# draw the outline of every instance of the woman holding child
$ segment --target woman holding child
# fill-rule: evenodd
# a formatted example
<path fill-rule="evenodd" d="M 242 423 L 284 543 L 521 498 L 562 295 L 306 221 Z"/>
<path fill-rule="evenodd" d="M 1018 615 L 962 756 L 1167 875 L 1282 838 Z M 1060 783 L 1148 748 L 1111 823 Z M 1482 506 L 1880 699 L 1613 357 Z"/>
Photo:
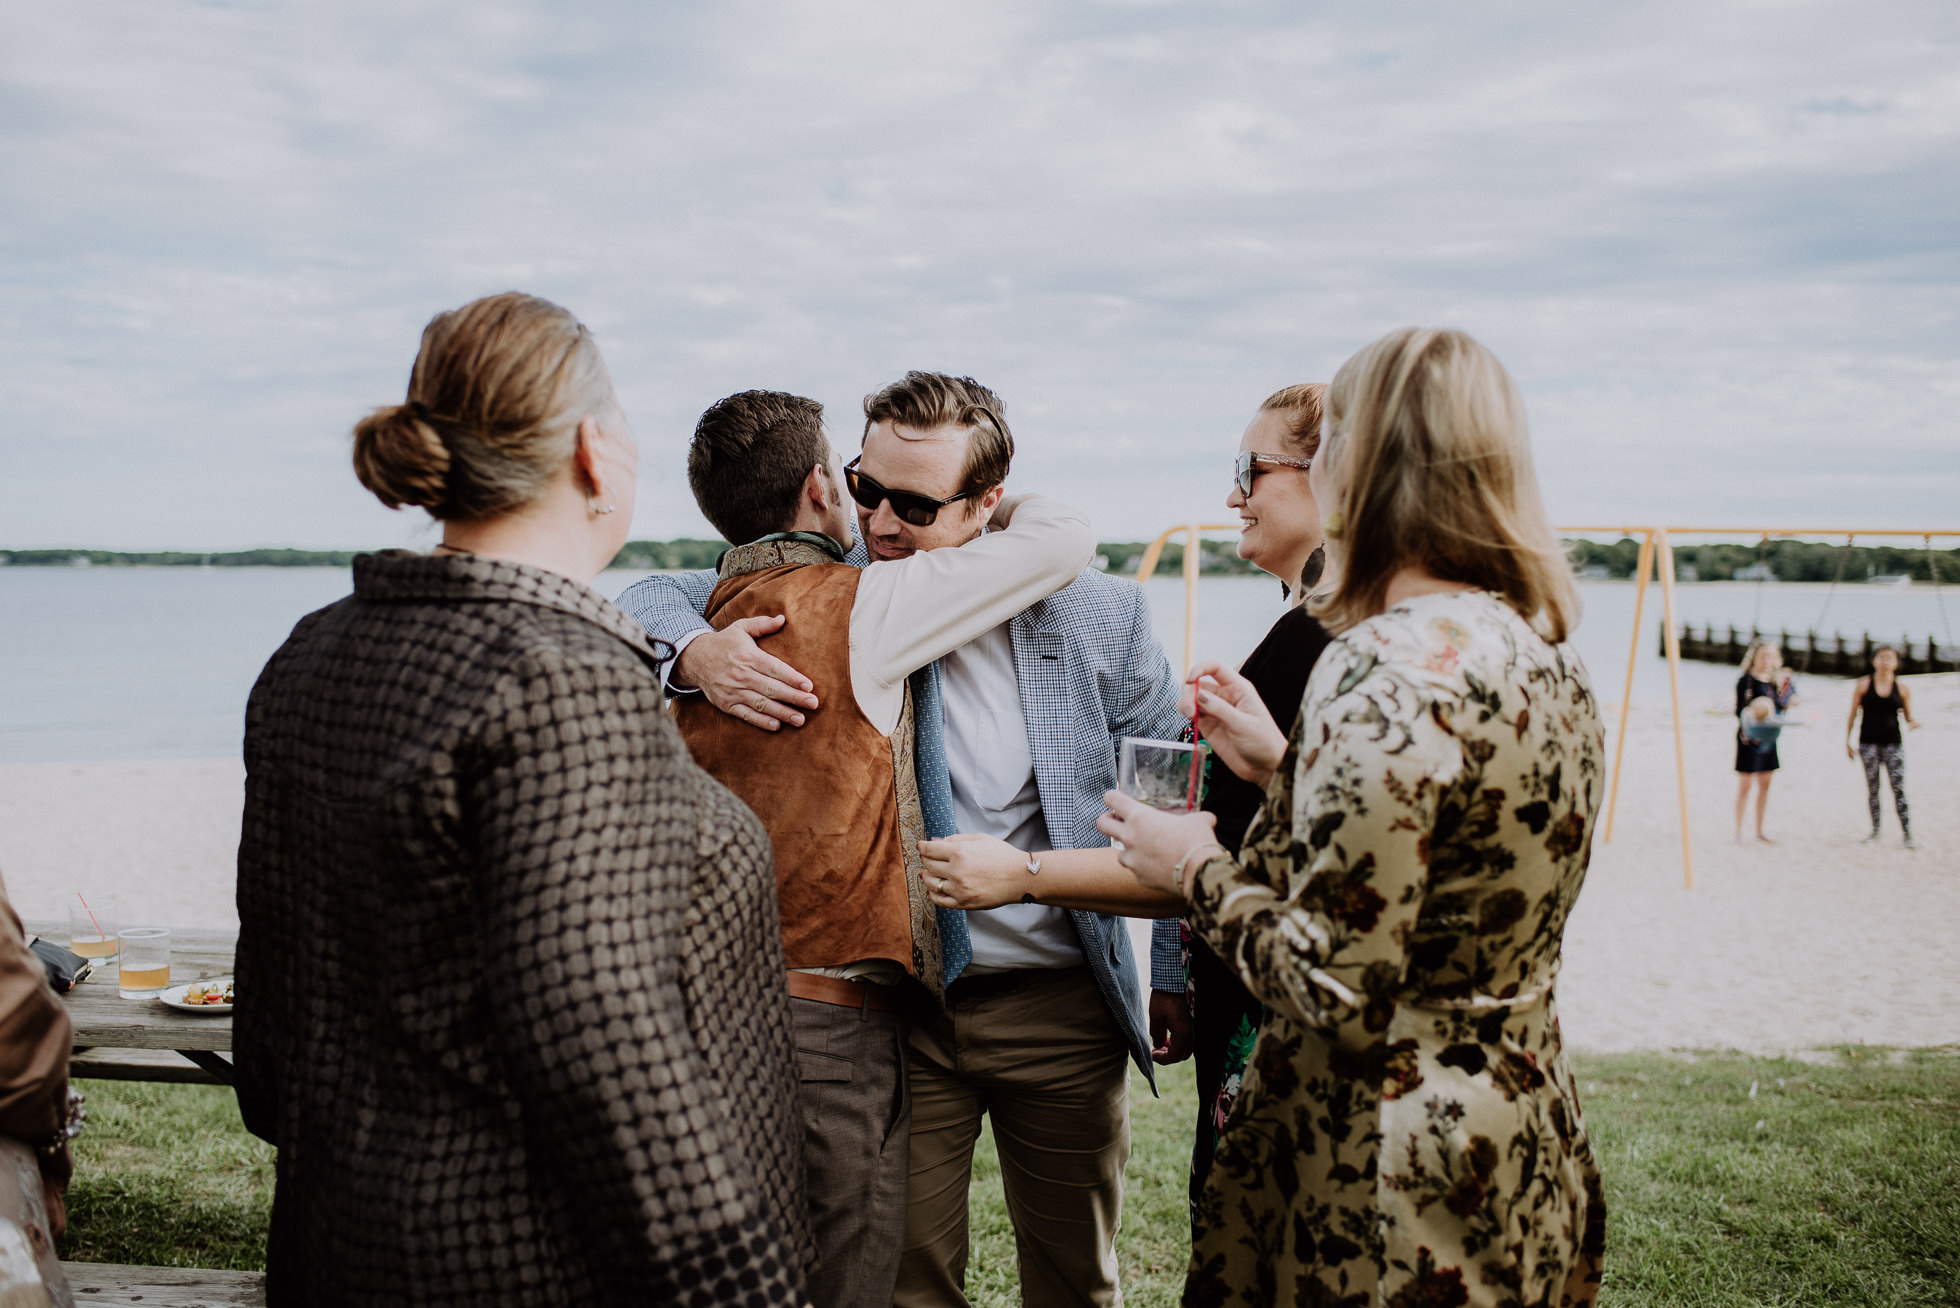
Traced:
<path fill-rule="evenodd" d="M 1583 882 L 1602 775 L 1602 732 L 1585 669 L 1564 642 L 1578 615 L 1569 574 L 1541 509 L 1519 395 L 1498 361 L 1466 335 L 1409 329 L 1386 336 L 1348 361 L 1327 392 L 1325 436 L 1309 477 L 1328 537 L 1329 580 L 1310 608 L 1337 636 L 1314 668 L 1290 743 L 1244 678 L 1220 665 L 1198 669 L 1200 726 L 1226 764 L 1267 790 L 1264 808 L 1237 856 L 1216 842 L 1209 817 L 1160 814 L 1111 791 L 1103 827 L 1142 886 L 1188 898 L 1192 925 L 1268 1011 L 1198 1209 L 1186 1301 L 1200 1303 L 1591 1304 L 1597 1293 L 1606 1222 L 1598 1175 L 1559 1034 L 1553 995 L 1564 925 Z"/>
<path fill-rule="evenodd" d="M 236 1040 L 237 1095 L 247 1127 L 279 1148 L 267 1276 L 269 1303 L 516 1305 L 712 1302 L 802 1305 L 810 1246 L 798 1172 L 799 1121 L 771 853 L 761 823 L 692 762 L 662 704 L 653 648 L 639 625 L 588 587 L 626 540 L 638 455 L 596 343 L 571 313 L 535 297 L 505 293 L 438 315 L 426 328 L 403 403 L 378 409 L 354 429 L 356 474 L 384 504 L 424 506 L 445 528 L 433 554 L 391 551 L 355 559 L 353 596 L 303 619 L 263 672 L 247 706 L 246 801 L 239 860 Z"/>
<path fill-rule="evenodd" d="M 1755 839 L 1763 843 L 1775 844 L 1764 832 L 1764 814 L 1771 781 L 1780 764 L 1777 747 L 1782 712 L 1796 701 L 1794 682 L 1782 663 L 1781 652 L 1775 644 L 1758 640 L 1747 649 L 1736 689 L 1737 738 L 1735 764 L 1738 781 L 1735 817 L 1735 840 L 1744 844 L 1743 829 L 1748 799 L 1753 789 L 1756 798 Z"/>

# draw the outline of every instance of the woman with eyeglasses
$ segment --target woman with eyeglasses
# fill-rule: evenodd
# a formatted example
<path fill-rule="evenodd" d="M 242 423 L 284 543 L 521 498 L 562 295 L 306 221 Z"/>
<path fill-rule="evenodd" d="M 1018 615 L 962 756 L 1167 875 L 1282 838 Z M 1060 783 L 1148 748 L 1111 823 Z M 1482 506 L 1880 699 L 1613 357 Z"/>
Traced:
<path fill-rule="evenodd" d="M 1244 431 L 1234 463 L 1234 482 L 1226 503 L 1242 520 L 1238 554 L 1279 579 L 1291 603 L 1239 669 L 1273 717 L 1289 726 L 1300 707 L 1308 675 L 1330 638 L 1304 604 L 1322 568 L 1324 536 L 1308 473 L 1319 447 L 1325 384 L 1291 385 L 1268 396 Z M 1150 1013 L 1155 1058 L 1162 1064 L 1194 1058 L 1199 1103 L 1189 1183 L 1194 1212 L 1225 1124 L 1241 1086 L 1246 1061 L 1256 1039 L 1264 1007 L 1217 956 L 1180 918 L 1158 919 L 1153 931 Z M 1214 764 L 1203 808 L 1217 818 L 1217 839 L 1234 851 L 1263 800 L 1263 789 Z"/>

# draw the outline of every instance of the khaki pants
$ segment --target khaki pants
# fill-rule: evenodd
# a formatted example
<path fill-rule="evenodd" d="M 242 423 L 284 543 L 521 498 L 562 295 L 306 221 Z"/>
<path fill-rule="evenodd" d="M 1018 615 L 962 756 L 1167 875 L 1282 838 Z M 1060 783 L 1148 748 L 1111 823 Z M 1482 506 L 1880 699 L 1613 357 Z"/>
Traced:
<path fill-rule="evenodd" d="M 803 1149 L 810 1220 L 818 1248 L 819 1264 L 809 1279 L 809 1295 L 816 1308 L 855 1308 L 886 1303 L 891 1299 L 905 1217 L 910 1106 L 906 1093 L 907 1021 L 900 1013 L 856 1009 L 794 997 L 789 1002 L 795 1033 L 804 1133 Z"/>
<path fill-rule="evenodd" d="M 1127 1096 L 1129 1054 L 1091 974 L 1084 968 L 1002 974 L 955 985 L 945 1013 L 932 1025 L 913 1029 L 910 1045 L 912 1116 L 909 1206 L 895 1302 L 901 1308 L 964 1308 L 972 1153 L 983 1115 L 991 1115 L 1009 1216 L 1015 1231 L 1022 1302 L 1035 1308 L 1065 1305 L 1121 1305 L 1113 1242 L 1120 1218 L 1122 1175 L 1130 1150 Z"/>

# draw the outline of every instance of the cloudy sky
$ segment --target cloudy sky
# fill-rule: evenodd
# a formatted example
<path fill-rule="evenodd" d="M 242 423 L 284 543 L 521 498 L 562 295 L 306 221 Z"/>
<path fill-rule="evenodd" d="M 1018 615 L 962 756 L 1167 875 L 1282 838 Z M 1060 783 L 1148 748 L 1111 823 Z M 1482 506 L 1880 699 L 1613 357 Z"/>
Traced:
<path fill-rule="evenodd" d="M 1598 5 L 1413 3 L 643 3 L 300 4 L 119 0 L 57 5 L 0 0 L 0 545 L 137 548 L 344 547 L 427 541 L 420 515 L 387 513 L 358 489 L 347 463 L 348 427 L 370 405 L 399 401 L 421 325 L 434 311 L 513 286 L 564 302 L 599 333 L 644 449 L 637 536 L 705 535 L 680 469 L 693 417 L 715 397 L 752 386 L 797 390 L 825 401 L 840 442 L 855 447 L 861 395 L 911 366 L 974 374 L 1002 391 L 1020 444 L 1015 483 L 1073 496 L 1114 540 L 1219 510 L 1239 429 L 1267 391 L 1326 377 L 1368 339 L 1407 322 L 1461 326 L 1493 346 L 1524 387 L 1553 516 L 1561 521 L 1960 527 L 1960 8 L 1949 0 Z"/>

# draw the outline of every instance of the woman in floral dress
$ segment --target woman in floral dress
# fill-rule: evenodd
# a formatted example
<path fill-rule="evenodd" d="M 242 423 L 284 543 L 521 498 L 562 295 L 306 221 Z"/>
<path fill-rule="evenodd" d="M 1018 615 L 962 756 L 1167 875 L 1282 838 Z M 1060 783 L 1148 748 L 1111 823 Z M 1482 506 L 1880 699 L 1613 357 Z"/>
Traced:
<path fill-rule="evenodd" d="M 1225 667 L 1196 668 L 1203 732 L 1235 772 L 1268 785 L 1265 806 L 1236 859 L 1212 840 L 1207 817 L 1155 813 L 1112 792 L 1103 825 L 1142 884 L 1188 894 L 1193 925 L 1270 1009 L 1200 1203 L 1185 1301 L 1195 1304 L 1430 1305 L 1591 1305 L 1597 1293 L 1606 1219 L 1598 1174 L 1559 1034 L 1553 994 L 1564 926 L 1583 881 L 1602 781 L 1602 732 L 1586 672 L 1564 641 L 1577 615 L 1573 588 L 1538 497 L 1519 396 L 1500 363 L 1467 335 L 1409 329 L 1379 340 L 1344 365 L 1328 393 L 1326 438 L 1311 475 L 1330 539 L 1331 586 L 1313 610 L 1338 636 L 1314 668 L 1292 741 L 1285 740 L 1244 680 Z"/>

